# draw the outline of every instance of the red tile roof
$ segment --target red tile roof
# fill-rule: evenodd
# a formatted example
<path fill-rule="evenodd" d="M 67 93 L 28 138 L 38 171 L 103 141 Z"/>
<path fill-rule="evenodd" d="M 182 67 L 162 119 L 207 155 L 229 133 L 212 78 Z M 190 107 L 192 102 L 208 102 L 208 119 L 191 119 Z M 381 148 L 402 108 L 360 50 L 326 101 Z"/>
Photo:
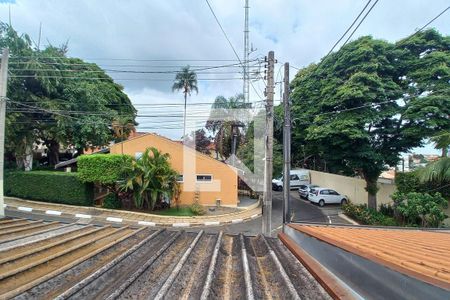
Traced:
<path fill-rule="evenodd" d="M 291 227 L 299 231 L 325 242 L 373 261 L 394 270 L 443 288 L 450 289 L 450 233 L 443 231 L 430 231 L 407 229 L 391 229 L 347 227 L 322 226 L 318 225 L 306 225 L 292 224 Z"/>

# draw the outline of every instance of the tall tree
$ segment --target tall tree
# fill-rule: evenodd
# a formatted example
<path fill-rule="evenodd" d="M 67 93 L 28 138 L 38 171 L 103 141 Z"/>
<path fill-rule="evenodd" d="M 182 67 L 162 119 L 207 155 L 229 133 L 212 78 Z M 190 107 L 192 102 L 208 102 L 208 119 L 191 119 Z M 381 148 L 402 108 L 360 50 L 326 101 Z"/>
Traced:
<path fill-rule="evenodd" d="M 246 110 L 252 106 L 250 104 L 245 102 L 243 94 L 237 94 L 236 96 L 227 98 L 220 96 L 216 97 L 215 101 L 212 106 L 212 111 L 205 127 L 213 133 L 215 142 L 216 150 L 222 157 L 226 159 L 232 154 L 233 138 L 236 138 L 236 153 L 244 132 L 243 128 L 246 124 L 249 114 Z"/>
<path fill-rule="evenodd" d="M 197 77 L 196 73 L 190 70 L 190 66 L 186 66 L 181 69 L 181 71 L 176 74 L 175 81 L 173 84 L 172 89 L 173 92 L 177 91 L 181 91 L 184 95 L 184 104 L 183 127 L 183 139 L 186 135 L 186 122 L 187 100 L 187 96 L 190 96 L 192 91 L 195 91 L 198 95 Z"/>
<path fill-rule="evenodd" d="M 433 77 L 429 74 L 413 72 L 405 61 L 418 63 L 420 56 L 411 54 L 408 48 L 368 37 L 362 37 L 329 56 L 318 65 L 312 65 L 299 71 L 292 84 L 293 90 L 292 95 L 294 120 L 299 119 L 294 128 L 293 138 L 305 141 L 300 143 L 310 144 L 316 153 L 325 160 L 332 171 L 361 176 L 365 179 L 368 193 L 368 203 L 371 208 L 376 208 L 377 179 L 386 166 L 395 166 L 399 159 L 399 154 L 421 145 L 424 139 L 449 125 L 450 106 L 448 97 L 437 97 L 432 93 L 424 93 L 417 90 L 408 94 L 412 84 L 418 87 L 423 85 L 425 90 L 445 79 L 438 76 Z M 433 51 L 432 42 L 428 40 L 428 47 L 422 47 Z"/>
<path fill-rule="evenodd" d="M 136 111 L 127 95 L 123 93 L 123 87 L 117 84 L 95 64 L 86 63 L 80 59 L 66 57 L 67 45 L 59 47 L 48 46 L 43 50 L 36 49 L 27 35 L 20 35 L 8 25 L 0 23 L 0 47 L 10 47 L 10 75 L 8 85 L 8 108 L 6 126 L 7 149 L 16 159 L 19 166 L 29 168 L 29 163 L 34 145 L 43 144 L 47 146 L 49 162 L 55 165 L 58 161 L 58 154 L 60 146 L 73 146 L 81 152 L 86 148 L 106 145 L 114 139 L 112 127 L 113 120 L 119 118 L 128 118 L 134 123 Z"/>

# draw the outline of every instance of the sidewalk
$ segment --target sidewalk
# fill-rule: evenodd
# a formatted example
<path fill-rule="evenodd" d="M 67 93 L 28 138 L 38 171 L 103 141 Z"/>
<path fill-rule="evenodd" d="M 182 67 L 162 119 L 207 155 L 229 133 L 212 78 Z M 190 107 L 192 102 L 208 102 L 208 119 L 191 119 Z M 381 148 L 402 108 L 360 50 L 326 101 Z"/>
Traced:
<path fill-rule="evenodd" d="M 89 207 L 67 205 L 26 200 L 12 197 L 5 197 L 5 208 L 28 212 L 39 212 L 50 215 L 75 217 L 73 218 L 87 220 L 91 219 L 104 222 L 117 223 L 121 223 L 129 225 L 160 226 L 169 227 L 184 227 L 215 226 L 239 223 L 258 218 L 261 214 L 261 208 L 256 203 L 236 212 L 221 215 L 199 216 L 188 217 L 182 216 L 165 216 L 136 212 Z"/>

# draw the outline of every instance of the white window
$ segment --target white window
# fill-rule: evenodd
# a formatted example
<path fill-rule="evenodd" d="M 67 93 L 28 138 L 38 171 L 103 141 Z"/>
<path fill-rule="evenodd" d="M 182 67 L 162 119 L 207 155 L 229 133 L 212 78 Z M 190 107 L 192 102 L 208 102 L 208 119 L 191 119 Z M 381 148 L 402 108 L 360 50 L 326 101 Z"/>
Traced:
<path fill-rule="evenodd" d="M 181 184 L 184 180 L 184 178 L 183 174 L 179 174 L 177 180 L 177 182 L 181 182 Z"/>
<path fill-rule="evenodd" d="M 196 181 L 199 182 L 212 182 L 213 178 L 213 176 L 212 175 L 204 174 L 198 174 L 196 177 Z"/>

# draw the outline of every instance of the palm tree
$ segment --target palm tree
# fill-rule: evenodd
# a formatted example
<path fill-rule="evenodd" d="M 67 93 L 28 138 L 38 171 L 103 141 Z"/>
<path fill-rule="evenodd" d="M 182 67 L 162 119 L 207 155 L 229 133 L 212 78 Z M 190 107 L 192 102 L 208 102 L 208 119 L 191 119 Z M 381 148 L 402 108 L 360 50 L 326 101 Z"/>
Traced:
<path fill-rule="evenodd" d="M 450 157 L 443 157 L 429 164 L 421 170 L 420 174 L 420 178 L 422 182 L 436 182 L 442 184 L 445 182 L 450 182 Z"/>
<path fill-rule="evenodd" d="M 215 101 L 212 106 L 213 111 L 211 113 L 210 118 L 207 122 L 205 127 L 213 132 L 216 148 L 216 152 L 220 154 L 223 158 L 227 158 L 232 154 L 233 148 L 233 142 L 235 142 L 235 147 L 237 148 L 237 146 L 242 137 L 242 132 L 239 128 L 244 126 L 247 120 L 248 114 L 243 113 L 244 109 L 250 108 L 250 104 L 245 102 L 243 94 L 237 94 L 236 96 L 226 99 L 225 97 L 221 96 L 216 97 Z M 222 120 L 223 117 L 227 118 L 232 120 Z M 237 149 L 233 150 L 237 153 Z M 237 112 L 240 115 L 236 115 Z"/>
<path fill-rule="evenodd" d="M 195 91 L 198 95 L 197 77 L 196 73 L 190 70 L 190 66 L 186 66 L 181 69 L 181 71 L 176 74 L 175 81 L 172 87 L 172 92 L 178 91 L 182 91 L 184 95 L 184 109 L 183 134 L 183 138 L 185 138 L 186 132 L 186 116 L 187 96 L 190 96 L 192 91 Z"/>
<path fill-rule="evenodd" d="M 431 138 L 431 141 L 435 143 L 435 148 L 437 149 L 441 149 L 442 151 L 441 157 L 447 157 L 448 153 L 448 149 L 450 146 L 450 132 L 441 132 L 441 133 Z"/>
<path fill-rule="evenodd" d="M 120 188 L 125 191 L 133 190 L 135 205 L 138 208 L 142 208 L 146 205 L 151 211 L 164 198 L 171 200 L 173 199 L 177 200 L 180 192 L 178 181 L 177 183 L 178 173 L 170 167 L 169 156 L 167 153 L 163 154 L 154 147 L 151 147 L 146 149 L 141 158 L 134 160 L 130 169 L 126 171 L 128 177 Z"/>

